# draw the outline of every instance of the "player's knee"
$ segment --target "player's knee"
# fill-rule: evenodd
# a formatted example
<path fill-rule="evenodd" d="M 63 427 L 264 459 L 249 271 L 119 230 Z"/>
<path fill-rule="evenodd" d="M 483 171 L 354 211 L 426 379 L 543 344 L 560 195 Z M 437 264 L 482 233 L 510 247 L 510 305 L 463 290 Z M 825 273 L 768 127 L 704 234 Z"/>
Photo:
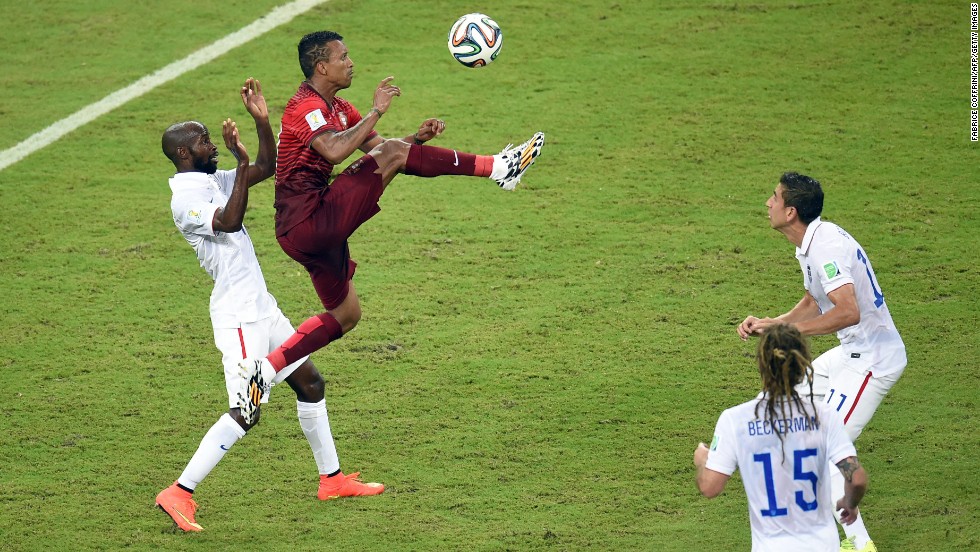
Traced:
<path fill-rule="evenodd" d="M 391 139 L 383 142 L 374 148 L 370 153 L 377 163 L 379 167 L 383 168 L 389 166 L 399 167 L 404 167 L 406 163 L 410 146 L 405 142 L 395 139 Z"/>
<path fill-rule="evenodd" d="M 312 403 L 316 403 L 324 399 L 325 393 L 325 384 L 321 375 L 314 368 L 311 373 L 309 378 L 305 379 L 299 389 L 297 389 L 297 399 L 302 402 Z"/>
<path fill-rule="evenodd" d="M 297 401 L 305 403 L 317 403 L 324 399 L 325 387 L 322 377 L 317 379 L 318 380 L 303 383 L 302 385 L 294 387 L 297 397 Z"/>
<path fill-rule="evenodd" d="M 308 359 L 300 366 L 285 380 L 290 386 L 296 394 L 297 400 L 304 403 L 316 403 L 324 399 L 325 386 L 323 378 L 311 361 Z"/>
<path fill-rule="evenodd" d="M 234 421 L 246 432 L 247 432 L 259 422 L 261 411 L 260 407 L 256 409 L 253 421 L 249 424 L 241 414 L 239 408 L 233 408 L 229 410 L 229 414 Z"/>
<path fill-rule="evenodd" d="M 362 313 L 359 303 L 355 305 L 350 305 L 342 310 L 332 311 L 331 313 L 341 326 L 343 334 L 346 334 L 353 329 L 361 319 Z"/>
<path fill-rule="evenodd" d="M 358 324 L 361 319 L 362 315 L 362 311 L 359 305 L 353 309 L 348 319 L 349 328 L 345 327 L 345 333 L 354 328 Z"/>
<path fill-rule="evenodd" d="M 305 400 L 302 402 L 308 402 L 315 403 L 324 399 L 325 391 L 325 384 L 323 379 L 317 373 L 317 377 L 304 386 L 304 390 Z"/>

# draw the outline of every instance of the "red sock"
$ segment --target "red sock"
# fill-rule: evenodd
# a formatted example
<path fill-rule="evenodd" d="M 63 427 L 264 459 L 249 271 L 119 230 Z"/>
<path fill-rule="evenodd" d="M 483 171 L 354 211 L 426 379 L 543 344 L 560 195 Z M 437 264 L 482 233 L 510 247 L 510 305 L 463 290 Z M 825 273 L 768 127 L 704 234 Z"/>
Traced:
<path fill-rule="evenodd" d="M 343 335 L 342 327 L 336 319 L 329 313 L 323 313 L 310 318 L 301 324 L 295 333 L 278 348 L 267 356 L 267 360 L 272 364 L 277 373 L 287 366 L 338 339 Z"/>
<path fill-rule="evenodd" d="M 491 173 L 493 165 L 493 156 L 478 155 L 432 146 L 412 144 L 406 161 L 405 174 L 423 177 L 434 177 L 444 175 L 460 175 L 488 177 Z"/>

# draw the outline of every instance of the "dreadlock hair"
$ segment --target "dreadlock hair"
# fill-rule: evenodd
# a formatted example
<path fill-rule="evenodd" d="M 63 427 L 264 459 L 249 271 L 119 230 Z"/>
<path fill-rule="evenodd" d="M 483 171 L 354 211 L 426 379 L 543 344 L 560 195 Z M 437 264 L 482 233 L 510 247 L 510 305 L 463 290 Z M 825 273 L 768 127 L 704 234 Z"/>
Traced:
<path fill-rule="evenodd" d="M 757 351 L 757 357 L 764 395 L 756 405 L 755 414 L 758 418 L 760 407 L 765 403 L 765 418 L 783 444 L 783 435 L 776 420 L 788 419 L 792 416 L 794 409 L 805 416 L 812 417 L 813 423 L 819 423 L 812 393 L 813 385 L 813 370 L 808 343 L 794 326 L 786 324 L 774 324 L 762 332 Z M 808 383 L 810 390 L 810 412 L 808 412 L 805 403 L 796 390 L 796 386 L 804 381 Z M 785 449 L 782 457 L 785 462 Z"/>

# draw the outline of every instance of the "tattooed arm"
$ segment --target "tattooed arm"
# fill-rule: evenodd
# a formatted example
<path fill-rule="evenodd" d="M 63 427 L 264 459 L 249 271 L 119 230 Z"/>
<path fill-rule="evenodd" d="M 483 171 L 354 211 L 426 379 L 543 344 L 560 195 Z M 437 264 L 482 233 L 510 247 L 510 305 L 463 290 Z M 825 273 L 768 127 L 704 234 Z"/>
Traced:
<path fill-rule="evenodd" d="M 866 492 L 868 483 L 868 475 L 855 456 L 851 456 L 842 460 L 836 464 L 845 478 L 845 490 L 844 495 L 837 503 L 837 508 L 841 515 L 841 522 L 847 526 L 856 520 L 858 513 L 858 505 Z"/>

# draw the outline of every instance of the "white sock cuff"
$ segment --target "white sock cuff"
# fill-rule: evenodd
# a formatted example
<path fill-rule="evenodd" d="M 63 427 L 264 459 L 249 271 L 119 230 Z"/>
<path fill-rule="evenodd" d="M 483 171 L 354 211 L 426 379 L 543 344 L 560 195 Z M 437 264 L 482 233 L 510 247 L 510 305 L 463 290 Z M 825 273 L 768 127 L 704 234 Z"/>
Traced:
<path fill-rule="evenodd" d="M 325 404 L 325 399 L 321 399 L 321 401 L 314 403 L 310 403 L 297 401 L 297 407 L 298 417 L 302 419 L 310 418 L 314 418 L 327 415 L 327 410 Z"/>
<path fill-rule="evenodd" d="M 491 157 L 493 157 L 493 161 L 491 173 L 489 177 L 494 180 L 499 180 L 506 176 L 508 169 L 507 163 L 503 160 L 502 155 L 496 154 Z"/>
<path fill-rule="evenodd" d="M 231 417 L 229 413 L 225 413 L 219 418 L 218 423 L 224 426 L 235 433 L 239 439 L 243 438 L 246 434 L 246 431 Z"/>

